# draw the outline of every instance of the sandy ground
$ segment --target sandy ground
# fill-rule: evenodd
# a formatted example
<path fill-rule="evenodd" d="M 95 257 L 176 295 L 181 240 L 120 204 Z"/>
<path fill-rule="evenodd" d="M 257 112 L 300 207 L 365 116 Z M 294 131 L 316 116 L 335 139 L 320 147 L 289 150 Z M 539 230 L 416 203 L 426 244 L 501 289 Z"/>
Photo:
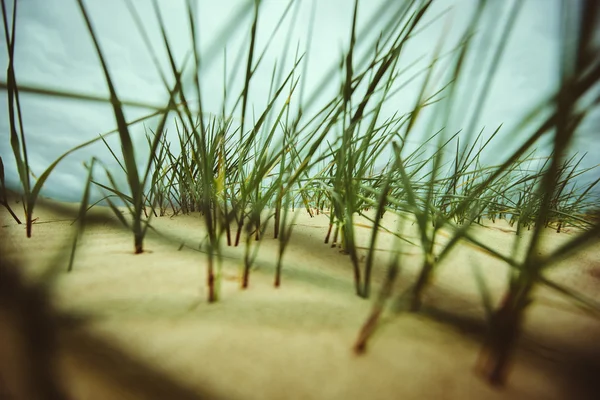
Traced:
<path fill-rule="evenodd" d="M 153 225 L 172 239 L 168 241 L 150 231 L 142 255 L 133 255 L 133 236 L 113 223 L 99 223 L 87 229 L 79 245 L 73 272 L 66 273 L 66 259 L 73 236 L 73 226 L 64 212 L 77 209 L 77 205 L 63 205 L 62 213 L 42 207 L 37 207 L 32 239 L 26 239 L 24 225 L 17 225 L 3 208 L 0 212 L 3 260 L 17 263 L 32 282 L 53 266 L 58 269 L 52 289 L 53 303 L 62 312 L 86 318 L 85 326 L 62 327 L 59 336 L 60 373 L 72 399 L 187 398 L 159 382 L 161 374 L 199 394 L 197 398 L 236 399 L 586 399 L 600 392 L 600 321 L 552 291 L 542 288 L 536 292 L 536 301 L 530 308 L 506 389 L 491 388 L 473 372 L 481 347 L 484 311 L 472 269 L 479 267 L 496 302 L 506 287 L 507 267 L 474 247 L 462 243 L 440 267 L 432 286 L 426 292 L 423 313 L 394 312 L 392 301 L 364 355 L 356 356 L 351 348 L 373 304 L 354 295 L 350 259 L 324 242 L 329 218 L 322 214 L 311 219 L 305 212 L 297 212 L 292 240 L 285 255 L 281 289 L 273 288 L 277 243 L 269 227 L 261 244 L 247 291 L 239 289 L 244 247 L 223 247 L 221 297 L 219 303 L 207 304 L 206 255 L 196 250 L 203 236 L 201 215 L 154 218 Z M 600 302 L 600 241 L 552 269 L 547 276 Z M 396 296 L 412 282 L 421 262 L 420 247 L 404 243 L 400 246 L 390 233 L 380 232 L 373 290 L 377 295 L 391 250 L 401 251 L 401 271 L 396 287 Z M 473 235 L 508 256 L 517 237 L 513 229 L 503 221 L 473 228 Z M 559 234 L 544 231 L 542 251 L 549 251 L 575 235 L 573 231 Z M 360 246 L 367 246 L 371 223 L 359 217 L 355 224 Z M 418 244 L 415 228 L 405 223 L 405 237 Z M 384 225 L 394 230 L 397 217 L 387 214 Z M 93 215 L 110 215 L 109 210 L 97 208 Z"/>

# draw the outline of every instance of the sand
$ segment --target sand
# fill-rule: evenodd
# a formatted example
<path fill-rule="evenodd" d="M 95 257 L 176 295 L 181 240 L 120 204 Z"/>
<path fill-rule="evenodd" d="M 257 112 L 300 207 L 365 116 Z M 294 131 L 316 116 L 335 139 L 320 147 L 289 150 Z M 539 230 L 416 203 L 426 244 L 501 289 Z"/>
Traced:
<path fill-rule="evenodd" d="M 442 264 L 431 287 L 426 292 L 422 313 L 395 312 L 392 300 L 364 354 L 356 356 L 351 349 L 373 304 L 354 295 L 350 258 L 324 242 L 329 220 L 323 213 L 311 219 L 304 211 L 297 212 L 292 239 L 285 256 L 281 288 L 273 288 L 277 243 L 270 228 L 265 232 L 247 290 L 239 289 L 244 247 L 232 248 L 223 245 L 221 300 L 213 304 L 206 303 L 206 255 L 195 249 L 204 236 L 200 214 L 155 218 L 153 224 L 173 240 L 167 240 L 150 231 L 145 242 L 146 253 L 133 255 L 133 236 L 113 222 L 91 225 L 81 239 L 72 273 L 66 273 L 66 256 L 71 244 L 74 229 L 67 214 L 78 206 L 46 202 L 57 207 L 38 206 L 32 238 L 26 239 L 24 225 L 17 225 L 3 208 L 1 214 L 2 260 L 19 265 L 27 280 L 35 283 L 52 264 L 58 268 L 51 292 L 53 306 L 62 313 L 82 317 L 87 322 L 60 327 L 58 335 L 59 374 L 71 399 L 196 398 L 230 399 L 586 399 L 600 392 L 600 321 L 556 293 L 544 288 L 537 290 L 535 303 L 530 307 L 506 388 L 492 388 L 473 371 L 481 348 L 484 311 L 472 269 L 479 267 L 496 303 L 506 288 L 507 267 L 467 243 L 460 244 Z M 600 302 L 600 240 L 552 269 L 547 276 Z M 419 246 L 404 244 L 399 247 L 392 234 L 382 231 L 378 239 L 373 291 L 377 295 L 391 248 L 401 252 L 401 270 L 394 298 L 413 281 L 422 260 Z M 509 255 L 517 235 L 505 221 L 472 228 L 476 238 Z M 550 251 L 577 233 L 569 230 L 559 234 L 547 229 L 543 236 L 542 252 Z M 371 223 L 358 217 L 355 228 L 360 246 L 367 246 Z M 0 320 L 3 341 L 18 340 L 11 336 L 8 317 Z M 419 243 L 413 226 L 405 224 L 406 238 Z M 395 229 L 398 217 L 388 214 L 383 225 Z M 110 215 L 110 211 L 97 207 L 92 215 Z M 0 361 L 0 372 L 10 367 Z"/>

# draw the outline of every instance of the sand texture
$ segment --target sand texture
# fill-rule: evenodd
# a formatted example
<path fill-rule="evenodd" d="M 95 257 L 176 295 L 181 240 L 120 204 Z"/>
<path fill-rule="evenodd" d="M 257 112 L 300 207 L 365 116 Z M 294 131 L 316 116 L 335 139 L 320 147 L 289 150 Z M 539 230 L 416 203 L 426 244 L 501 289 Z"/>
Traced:
<path fill-rule="evenodd" d="M 57 372 L 71 399 L 163 399 L 167 398 L 262 399 L 587 399 L 600 392 L 600 320 L 546 287 L 537 289 L 535 302 L 529 309 L 506 389 L 494 389 L 474 373 L 484 334 L 484 309 L 473 271 L 479 268 L 496 305 L 506 288 L 507 266 L 468 244 L 460 244 L 442 264 L 425 296 L 422 313 L 395 312 L 397 296 L 413 282 L 422 261 L 420 247 L 406 243 L 399 246 L 390 232 L 380 231 L 372 292 L 377 296 L 391 251 L 401 251 L 400 270 L 394 294 L 364 355 L 354 355 L 352 347 L 373 303 L 354 295 L 350 258 L 324 242 L 329 220 L 324 214 L 310 218 L 305 211 L 296 212 L 292 240 L 285 254 L 281 288 L 273 287 L 278 242 L 274 240 L 272 227 L 266 229 L 246 291 L 239 288 L 245 244 L 235 248 L 223 245 L 221 299 L 212 305 L 206 302 L 206 255 L 196 249 L 204 236 L 200 214 L 154 218 L 152 224 L 170 240 L 149 231 L 143 255 L 133 255 L 133 236 L 114 222 L 101 221 L 90 225 L 80 240 L 72 273 L 65 273 L 74 230 L 68 212 L 78 205 L 37 206 L 32 238 L 26 239 L 24 225 L 17 225 L 3 208 L 0 231 L 2 261 L 9 268 L 18 268 L 29 282 L 39 282 L 51 270 L 55 271 L 49 293 L 56 316 Z M 549 270 L 547 277 L 600 302 L 600 240 Z M 7 388 L 19 387 L 18 370 L 38 361 L 19 352 L 28 347 L 15 324 L 23 311 L 6 301 L 0 305 L 0 373 Z M 518 235 L 505 221 L 474 227 L 471 234 L 508 256 Z M 574 235 L 568 230 L 562 233 L 544 232 L 542 251 L 551 250 Z M 368 246 L 371 222 L 358 217 L 355 227 L 360 247 Z M 416 229 L 409 223 L 404 225 L 404 237 L 418 244 Z M 387 213 L 383 226 L 396 230 L 398 217 Z M 99 207 L 92 210 L 92 216 L 110 215 L 110 211 Z"/>

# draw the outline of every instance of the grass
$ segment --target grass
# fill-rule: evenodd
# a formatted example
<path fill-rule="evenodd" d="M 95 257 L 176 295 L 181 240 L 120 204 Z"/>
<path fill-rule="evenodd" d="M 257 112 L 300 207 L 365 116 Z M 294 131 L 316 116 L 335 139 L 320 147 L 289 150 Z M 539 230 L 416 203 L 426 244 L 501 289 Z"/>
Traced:
<path fill-rule="evenodd" d="M 93 19 L 82 0 L 77 1 L 109 88 L 110 98 L 18 85 L 14 65 L 17 1 L 10 24 L 5 1 L 1 0 L 9 63 L 6 81 L 0 84 L 7 95 L 11 144 L 21 184 L 28 238 L 32 233 L 32 217 L 37 198 L 49 175 L 62 159 L 84 147 L 103 140 L 127 181 L 127 188 L 119 187 L 115 172 L 96 159 L 90 162 L 69 269 L 72 270 L 77 238 L 83 233 L 91 184 L 99 187 L 118 220 L 133 234 L 135 255 L 144 252 L 143 240 L 155 217 L 201 212 L 206 233 L 202 248 L 206 255 L 208 302 L 219 300 L 221 245 L 236 246 L 245 241 L 240 287 L 249 288 L 253 263 L 268 233 L 265 228 L 272 219 L 279 250 L 273 286 L 280 287 L 285 253 L 294 236 L 289 212 L 299 205 L 311 215 L 329 211 L 330 225 L 324 241 L 340 247 L 348 257 L 356 295 L 366 298 L 373 297 L 372 273 L 376 266 L 375 251 L 383 214 L 412 215 L 418 230 L 422 258 L 420 272 L 408 293 L 398 297 L 408 312 L 420 312 L 423 296 L 442 262 L 459 243 L 466 241 L 509 265 L 512 271 L 503 301 L 497 307 L 483 299 L 488 312 L 489 336 L 482 353 L 479 370 L 491 384 L 505 385 L 510 359 L 535 287 L 542 285 L 597 313 L 599 305 L 544 277 L 546 270 L 596 239 L 600 229 L 597 221 L 589 217 L 598 201 L 594 191 L 600 178 L 586 184 L 581 178 L 598 170 L 581 167 L 583 157 L 569 151 L 582 121 L 599 105 L 593 91 L 600 79 L 597 45 L 591 39 L 599 6 L 587 1 L 580 10 L 564 5 L 569 12 L 580 12 L 581 27 L 575 31 L 570 13 L 565 13 L 561 35 L 561 80 L 557 92 L 529 111 L 511 132 L 500 126 L 491 131 L 476 126 L 522 3 L 517 1 L 504 20 L 491 28 L 501 33 L 497 47 L 483 47 L 475 40 L 489 6 L 481 2 L 455 47 L 443 54 L 445 35 L 435 44 L 426 67 L 408 77 L 404 49 L 413 37 L 429 26 L 431 2 L 386 2 L 376 14 L 383 27 L 376 38 L 368 41 L 374 23 L 358 33 L 359 1 L 353 3 L 353 23 L 339 67 L 323 74 L 324 82 L 339 76 L 340 90 L 317 111 L 305 112 L 320 90 L 305 95 L 306 57 L 297 46 L 291 66 L 285 69 L 290 33 L 281 59 L 272 68 L 270 88 L 255 88 L 253 80 L 275 35 L 280 35 L 285 22 L 298 16 L 298 2 L 290 1 L 261 50 L 257 36 L 262 2 L 248 2 L 243 11 L 254 11 L 243 53 L 246 60 L 233 68 L 245 66 L 242 90 L 232 98 L 226 56 L 223 67 L 223 102 L 221 115 L 208 117 L 203 108 L 206 97 L 200 79 L 207 58 L 198 51 L 198 13 L 193 2 L 187 1 L 187 18 L 191 48 L 181 66 L 176 63 L 157 1 L 152 2 L 170 67 L 170 75 L 162 70 L 154 46 L 132 2 L 127 7 L 169 95 L 162 106 L 123 101 L 118 95 Z M 111 105 L 117 129 L 65 152 L 32 183 L 19 93 L 107 103 Z M 508 219 L 511 225 L 534 231 L 523 258 L 499 253 L 470 235 L 470 228 L 485 219 Z M 398 278 L 399 252 L 390 258 L 387 275 L 353 349 L 364 352 Z M 570 226 L 579 230 L 566 245 L 543 257 L 537 255 L 542 230 L 551 227 L 559 232 Z M 382 111 L 407 84 L 421 81 L 412 109 L 389 116 Z M 467 99 L 458 96 L 460 85 L 469 84 L 466 58 L 475 55 L 485 66 L 480 87 Z M 526 138 L 498 164 L 488 164 L 486 158 L 502 134 Z M 373 223 L 365 259 L 361 261 L 355 235 L 356 217 L 368 217 Z M 133 145 L 132 126 L 158 119 L 154 128 L 145 128 L 148 150 Z M 254 89 L 266 92 L 264 109 L 250 111 L 249 94 Z M 125 106 L 146 107 L 152 113 L 129 123 L 125 118 Z M 549 136 L 551 145 L 549 155 L 537 156 L 536 147 Z M 10 208 L 5 193 L 4 167 L 0 162 L 4 205 L 17 222 L 21 221 Z M 449 132 L 450 120 L 458 115 L 466 130 Z M 117 133 L 121 152 L 113 151 L 105 137 Z M 443 228 L 451 236 L 441 248 L 434 245 Z M 175 122 L 176 138 L 170 141 L 166 126 L 171 117 Z M 226 24 L 229 29 L 240 25 L 242 10 Z M 399 227 L 395 233 L 399 249 L 406 241 Z M 102 168 L 108 184 L 97 179 L 97 169 Z M 195 94 L 197 106 L 192 108 L 189 93 Z M 122 216 L 118 203 L 125 204 L 127 215 Z M 140 153 L 148 160 L 140 169 Z M 409 144 L 421 134 L 415 149 Z M 462 118 L 463 109 L 474 110 Z"/>

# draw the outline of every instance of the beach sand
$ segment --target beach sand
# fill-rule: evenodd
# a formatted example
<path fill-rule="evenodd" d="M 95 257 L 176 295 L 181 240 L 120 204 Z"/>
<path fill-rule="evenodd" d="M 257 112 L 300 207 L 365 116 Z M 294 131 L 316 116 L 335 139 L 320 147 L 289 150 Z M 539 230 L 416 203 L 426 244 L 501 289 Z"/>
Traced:
<path fill-rule="evenodd" d="M 328 215 L 308 216 L 304 210 L 297 211 L 291 241 L 285 254 L 281 288 L 273 288 L 278 243 L 270 226 L 265 232 L 246 291 L 239 288 L 245 244 L 235 248 L 223 245 L 221 297 L 217 303 L 207 303 L 206 255 L 196 250 L 204 235 L 202 217 L 198 214 L 154 218 L 152 224 L 171 239 L 167 240 L 150 231 L 145 242 L 146 253 L 133 255 L 133 236 L 115 223 L 99 222 L 88 227 L 80 241 L 72 273 L 65 272 L 74 231 L 68 212 L 77 210 L 77 206 L 50 202 L 36 207 L 32 238 L 26 239 L 24 225 L 17 225 L 3 208 L 1 214 L 2 261 L 20 269 L 28 282 L 39 281 L 50 268 L 57 269 L 50 295 L 58 312 L 85 320 L 58 328 L 58 360 L 60 379 L 72 399 L 195 398 L 236 399 L 585 399 L 600 391 L 600 320 L 546 287 L 537 289 L 534 304 L 529 308 L 506 388 L 491 388 L 474 370 L 482 345 L 485 312 L 473 270 L 479 268 L 496 305 L 506 288 L 508 267 L 471 245 L 462 242 L 442 263 L 425 295 L 422 313 L 394 312 L 395 298 L 413 282 L 422 262 L 421 247 L 403 242 L 400 246 L 394 236 L 383 229 L 379 235 L 373 280 L 373 299 L 379 292 L 392 249 L 401 253 L 400 272 L 393 297 L 363 355 L 357 355 L 351 350 L 374 302 L 355 296 L 350 258 L 324 242 L 329 222 Z M 600 241 L 556 265 L 546 276 L 600 302 Z M 473 227 L 472 235 L 508 256 L 518 235 L 504 220 Z M 549 229 L 543 231 L 542 253 L 555 248 L 576 234 L 570 230 L 559 234 Z M 355 228 L 359 246 L 368 247 L 371 222 L 357 216 Z M 4 350 L 18 347 L 7 342 L 20 336 L 9 332 L 10 312 L 3 310 Z M 409 221 L 403 227 L 406 239 L 419 244 L 415 228 Z M 383 225 L 395 231 L 398 217 L 387 213 Z M 0 350 L 0 374 L 13 368 Z M 91 215 L 109 216 L 111 210 L 95 207 Z M 21 205 L 12 202 L 13 209 L 20 210 Z M 358 253 L 364 263 L 364 249 Z M 440 243 L 448 238 L 442 233 Z"/>

